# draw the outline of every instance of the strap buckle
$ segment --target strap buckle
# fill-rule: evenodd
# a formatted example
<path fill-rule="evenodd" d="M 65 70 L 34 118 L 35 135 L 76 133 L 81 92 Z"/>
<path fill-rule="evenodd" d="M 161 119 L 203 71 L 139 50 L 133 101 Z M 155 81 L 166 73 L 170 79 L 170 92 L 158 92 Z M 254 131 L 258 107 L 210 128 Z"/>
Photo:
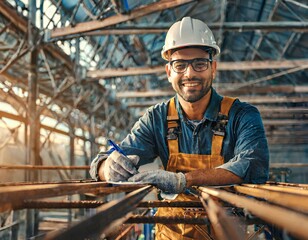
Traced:
<path fill-rule="evenodd" d="M 179 132 L 177 127 L 173 127 L 175 128 L 170 128 L 168 129 L 167 140 L 176 140 L 178 138 L 178 134 Z"/>
<path fill-rule="evenodd" d="M 227 116 L 220 113 L 219 114 L 217 120 L 214 124 L 213 128 L 212 130 L 214 134 L 220 136 L 224 137 L 225 136 L 226 128 L 226 127 L 228 123 L 228 118 Z"/>

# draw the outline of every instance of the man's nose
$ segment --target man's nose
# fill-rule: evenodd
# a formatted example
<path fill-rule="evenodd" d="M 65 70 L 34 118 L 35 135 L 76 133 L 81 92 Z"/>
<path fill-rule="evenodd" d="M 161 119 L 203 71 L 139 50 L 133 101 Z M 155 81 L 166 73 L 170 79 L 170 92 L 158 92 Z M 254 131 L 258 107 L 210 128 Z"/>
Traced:
<path fill-rule="evenodd" d="M 195 70 L 193 68 L 192 64 L 188 64 L 186 71 L 185 70 L 184 75 L 189 76 L 191 76 L 195 74 Z"/>

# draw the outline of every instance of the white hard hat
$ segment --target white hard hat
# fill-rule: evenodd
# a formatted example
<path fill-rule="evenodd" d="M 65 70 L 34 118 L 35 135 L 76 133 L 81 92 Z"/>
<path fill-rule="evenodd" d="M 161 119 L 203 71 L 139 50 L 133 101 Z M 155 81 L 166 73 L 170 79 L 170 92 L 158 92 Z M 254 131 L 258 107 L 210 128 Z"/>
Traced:
<path fill-rule="evenodd" d="M 184 17 L 182 20 L 175 23 L 171 26 L 167 33 L 165 40 L 165 44 L 162 49 L 161 54 L 162 58 L 168 61 L 169 60 L 167 54 L 169 50 L 175 49 L 183 47 L 196 46 L 200 46 L 209 47 L 214 49 L 213 56 L 219 55 L 220 49 L 217 45 L 212 32 L 206 24 L 200 20 L 188 17 Z"/>

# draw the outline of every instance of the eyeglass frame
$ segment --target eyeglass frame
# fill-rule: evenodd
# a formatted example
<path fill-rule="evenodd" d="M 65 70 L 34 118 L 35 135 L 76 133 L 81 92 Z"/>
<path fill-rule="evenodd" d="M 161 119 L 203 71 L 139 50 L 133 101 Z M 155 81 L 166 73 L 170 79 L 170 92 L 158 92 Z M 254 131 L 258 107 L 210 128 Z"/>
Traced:
<path fill-rule="evenodd" d="M 202 72 L 207 70 L 209 67 L 208 63 L 212 64 L 211 63 L 214 61 L 210 58 L 196 58 L 188 60 L 182 59 L 177 59 L 170 61 L 169 62 L 170 65 L 172 69 L 175 73 L 182 73 L 186 72 L 189 65 L 191 65 L 194 70 L 194 71 L 198 72 Z M 199 71 L 194 68 L 193 63 L 194 61 L 198 61 L 196 60 L 205 60 L 203 61 L 207 62 L 207 66 L 206 69 Z M 184 71 L 180 71 L 180 72 L 175 70 L 173 66 L 173 63 L 177 61 L 187 63 L 188 63 L 188 64 L 185 69 Z"/>

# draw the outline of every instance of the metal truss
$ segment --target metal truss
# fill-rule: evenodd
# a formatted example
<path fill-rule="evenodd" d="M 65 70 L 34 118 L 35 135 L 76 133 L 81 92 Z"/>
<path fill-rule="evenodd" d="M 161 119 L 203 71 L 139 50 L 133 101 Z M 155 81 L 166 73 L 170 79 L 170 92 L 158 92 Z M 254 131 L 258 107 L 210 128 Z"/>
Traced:
<path fill-rule="evenodd" d="M 84 150 L 85 164 L 88 164 L 98 151 L 99 146 L 105 146 L 107 137 L 112 137 L 117 141 L 123 138 L 124 134 L 123 129 L 135 123 L 132 114 L 123 107 L 119 101 L 111 96 L 110 91 L 97 82 L 91 81 L 86 81 L 83 77 L 82 69 L 73 61 L 58 47 L 53 44 L 49 45 L 43 44 L 40 29 L 34 26 L 28 30 L 29 21 L 21 16 L 6 2 L 0 2 L 1 17 L 0 25 L 1 33 L 0 37 L 1 45 L 1 60 L 0 81 L 1 101 L 9 103 L 18 113 L 18 115 L 1 112 L 1 117 L 18 120 L 29 127 L 30 138 L 24 144 L 29 143 L 28 149 L 34 149 L 34 153 L 29 153 L 29 164 L 38 165 L 42 164 L 39 156 L 45 144 L 50 142 L 50 136 L 55 133 L 69 137 L 73 143 L 76 138 L 84 141 L 85 151 Z M 37 142 L 41 127 L 47 132 L 41 143 Z M 48 126 L 39 122 L 48 118 L 53 119 L 56 123 Z M 70 144 L 71 158 L 70 163 L 74 165 L 74 144 Z M 56 24 L 51 17 L 47 26 L 52 22 L 55 27 Z M 89 148 L 85 146 L 88 141 L 91 145 L 89 154 Z M 57 8 L 60 11 L 60 4 L 56 4 Z M 105 137 L 102 141 L 101 136 Z"/>
<path fill-rule="evenodd" d="M 288 94 L 290 98 L 286 103 L 286 107 L 306 107 L 306 92 L 291 94 L 285 92 L 271 92 L 269 85 L 298 85 L 306 88 L 305 80 L 307 65 L 306 58 L 292 56 L 292 50 L 295 44 L 302 44 L 304 35 L 307 34 L 307 25 L 302 5 L 282 2 L 269 2 L 263 5 L 256 3 L 254 9 L 242 1 L 232 2 L 210 3 L 206 0 L 198 1 L 161 1 L 138 6 L 128 10 L 117 1 L 92 1 L 88 4 L 80 0 L 69 11 L 64 0 L 41 1 L 38 11 L 40 19 L 34 31 L 38 36 L 36 40 L 38 58 L 37 63 L 39 96 L 40 100 L 38 114 L 45 113 L 70 126 L 80 127 L 96 142 L 105 143 L 104 139 L 112 136 L 119 140 L 123 138 L 136 120 L 148 105 L 166 99 L 167 95 L 151 97 L 153 90 L 158 91 L 171 90 L 165 77 L 163 63 L 160 59 L 160 51 L 164 34 L 170 23 L 188 14 L 203 19 L 205 10 L 207 12 L 205 20 L 218 38 L 223 50 L 218 65 L 217 89 L 222 92 L 248 88 L 269 87 L 266 93 L 251 92 L 251 103 L 257 102 L 266 95 L 277 97 L 284 93 Z M 13 44 L 3 46 L 5 59 L 1 75 L 23 89 L 27 89 L 25 70 L 22 66 L 28 66 L 24 55 L 32 49 L 26 40 L 27 21 L 19 19 L 15 11 L 25 14 L 30 10 L 19 2 L 11 0 L 14 10 L 5 3 L 1 3 L 4 22 L 1 32 L 6 38 L 15 39 Z M 146 94 L 141 98 L 115 97 L 130 91 L 136 91 Z M 268 56 L 268 51 L 263 51 L 268 47 L 274 51 L 273 56 Z M 279 108 L 283 101 L 278 99 L 277 102 L 270 103 Z M 10 27 L 18 26 L 16 31 L 6 31 Z M 282 39 L 285 44 L 281 48 L 277 39 Z M 297 21 L 289 21 L 290 17 L 294 17 Z M 249 16 L 244 15 L 244 10 L 249 12 Z M 239 15 L 235 13 L 243 8 Z M 266 106 L 265 100 L 261 105 Z M 83 10 L 83 17 L 79 16 Z M 96 126 L 92 127 L 93 120 Z M 241 95 L 235 95 L 241 99 Z M 56 108 L 56 114 L 52 111 Z M 64 109 L 63 114 L 60 109 Z"/>

